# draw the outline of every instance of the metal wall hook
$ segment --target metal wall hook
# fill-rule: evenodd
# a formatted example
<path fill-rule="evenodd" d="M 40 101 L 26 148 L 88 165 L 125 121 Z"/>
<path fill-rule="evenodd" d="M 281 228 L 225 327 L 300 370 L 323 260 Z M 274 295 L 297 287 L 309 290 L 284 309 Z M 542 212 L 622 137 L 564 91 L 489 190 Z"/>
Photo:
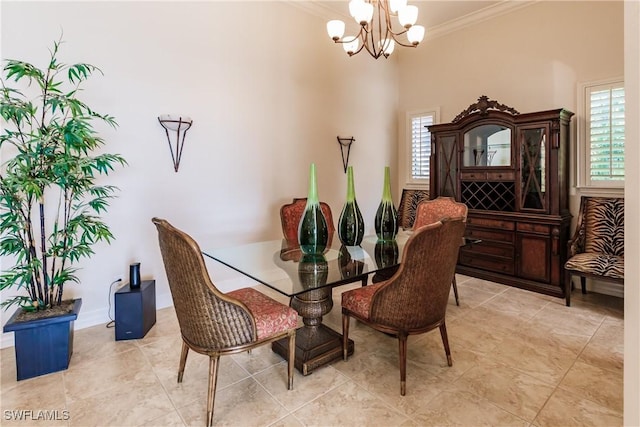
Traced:
<path fill-rule="evenodd" d="M 181 157 L 186 133 L 190 128 L 193 122 L 193 121 L 190 117 L 174 116 L 165 114 L 158 117 L 158 120 L 165 130 L 172 157 L 175 172 L 178 172 Z M 175 137 L 173 143 L 169 131 L 175 132 Z"/>
<path fill-rule="evenodd" d="M 337 139 L 340 145 L 341 152 L 344 171 L 346 174 L 348 165 L 349 157 L 351 146 L 355 139 L 354 137 L 342 137 L 337 136 Z"/>

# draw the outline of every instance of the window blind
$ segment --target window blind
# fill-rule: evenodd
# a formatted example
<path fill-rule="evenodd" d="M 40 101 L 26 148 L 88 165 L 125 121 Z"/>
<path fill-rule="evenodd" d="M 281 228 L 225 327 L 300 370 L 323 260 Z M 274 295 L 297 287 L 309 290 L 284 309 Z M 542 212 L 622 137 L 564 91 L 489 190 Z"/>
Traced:
<path fill-rule="evenodd" d="M 411 139 L 412 143 L 411 170 L 411 177 L 415 180 L 429 180 L 431 147 L 431 134 L 425 126 L 434 125 L 434 115 L 421 115 L 412 117 L 411 122 Z"/>
<path fill-rule="evenodd" d="M 589 110 L 588 122 L 590 159 L 588 171 L 591 181 L 624 180 L 625 108 L 625 101 L 624 88 L 620 85 L 611 85 L 607 87 L 592 87 L 589 94 Z"/>

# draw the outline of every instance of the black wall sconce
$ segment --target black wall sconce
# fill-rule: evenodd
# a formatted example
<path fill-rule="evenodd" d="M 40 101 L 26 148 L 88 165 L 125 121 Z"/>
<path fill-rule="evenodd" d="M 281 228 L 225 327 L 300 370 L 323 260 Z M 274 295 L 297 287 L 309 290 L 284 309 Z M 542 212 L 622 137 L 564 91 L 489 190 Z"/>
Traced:
<path fill-rule="evenodd" d="M 178 172 L 180 162 L 184 145 L 186 133 L 192 125 L 193 121 L 190 117 L 177 117 L 165 114 L 158 117 L 158 121 L 164 127 L 170 149 L 175 172 Z"/>
<path fill-rule="evenodd" d="M 348 165 L 350 151 L 352 143 L 355 141 L 354 137 L 339 137 L 338 135 L 337 139 L 340 145 L 341 152 L 344 171 L 346 174 Z"/>

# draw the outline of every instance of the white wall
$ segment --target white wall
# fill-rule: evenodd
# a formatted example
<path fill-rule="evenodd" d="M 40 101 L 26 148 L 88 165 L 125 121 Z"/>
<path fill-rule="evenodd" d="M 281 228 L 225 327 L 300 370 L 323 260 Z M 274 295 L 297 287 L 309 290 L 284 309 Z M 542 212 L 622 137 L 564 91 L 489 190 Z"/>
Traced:
<path fill-rule="evenodd" d="M 116 276 L 127 280 L 129 263 L 141 262 L 142 278 L 156 278 L 158 306 L 171 304 L 152 216 L 164 217 L 193 236 L 205 249 L 281 237 L 279 207 L 294 197 L 306 196 L 309 163 L 317 163 L 320 198 L 330 204 L 337 222 L 346 192 L 346 181 L 336 136 L 355 136 L 349 163 L 354 166 L 356 195 L 370 232 L 381 195 L 384 165 L 395 165 L 397 86 L 383 83 L 397 81 L 395 61 L 378 61 L 370 68 L 373 59 L 361 55 L 350 59 L 325 36 L 325 20 L 280 2 L 2 2 L 2 58 L 22 59 L 44 66 L 51 44 L 64 31 L 61 59 L 68 63 L 88 62 L 100 67 L 105 75 L 91 80 L 82 96 L 95 110 L 115 116 L 120 125 L 118 131 L 105 130 L 106 151 L 122 153 L 130 165 L 111 174 L 106 182 L 118 186 L 121 191 L 105 218 L 117 239 L 110 245 L 97 245 L 95 256 L 81 263 L 80 284 L 67 287 L 66 297 L 82 297 L 83 305 L 76 327 L 108 322 L 109 285 Z M 179 173 L 174 172 L 164 131 L 156 117 L 164 113 L 188 115 L 195 121 L 187 136 Z M 227 268 L 209 262 L 210 274 L 223 290 L 252 283 Z M 12 344 L 12 334 L 3 334 L 3 346 Z M 12 311 L 2 313 L 3 325 Z M 4 291 L 0 298 L 15 293 Z"/>
<path fill-rule="evenodd" d="M 625 190 L 625 216 L 630 219 L 625 222 L 625 255 L 628 261 L 625 265 L 625 295 L 624 342 L 624 426 L 640 426 L 640 352 L 640 289 L 637 284 L 640 280 L 640 266 L 637 261 L 640 257 L 640 227 L 636 219 L 640 213 L 640 194 L 636 187 L 640 181 L 640 145 L 637 143 L 640 137 L 640 3 L 636 1 L 625 2 L 625 102 L 625 135 L 627 143 L 625 147 L 625 171 L 627 184 Z"/>

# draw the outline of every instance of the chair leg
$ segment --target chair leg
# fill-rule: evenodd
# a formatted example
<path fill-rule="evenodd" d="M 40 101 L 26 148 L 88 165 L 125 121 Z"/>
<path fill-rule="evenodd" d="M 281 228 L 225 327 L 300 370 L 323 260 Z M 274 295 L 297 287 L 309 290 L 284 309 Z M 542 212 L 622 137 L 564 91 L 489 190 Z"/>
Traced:
<path fill-rule="evenodd" d="M 343 360 L 346 361 L 348 360 L 348 341 L 349 325 L 349 321 L 350 319 L 348 314 L 343 313 L 342 316 L 342 331 L 343 339 L 342 346 L 343 356 Z"/>
<path fill-rule="evenodd" d="M 215 397 L 217 379 L 219 359 L 221 356 L 217 355 L 215 356 L 210 356 L 209 371 L 209 378 L 207 400 L 207 426 L 213 426 L 213 417 Z"/>
<path fill-rule="evenodd" d="M 407 346 L 407 335 L 398 335 L 399 343 L 399 354 L 400 376 L 400 389 L 401 387 L 400 394 L 405 397 L 406 392 L 406 368 Z"/>
<path fill-rule="evenodd" d="M 439 328 L 440 330 L 441 335 L 447 359 L 448 366 L 452 366 L 452 359 L 449 345 L 445 322 L 443 321 Z"/>
<path fill-rule="evenodd" d="M 182 350 L 179 364 L 178 379 L 177 383 L 181 383 L 183 379 L 183 376 L 187 358 L 189 348 L 183 340 L 182 346 Z"/>
<path fill-rule="evenodd" d="M 586 277 L 580 276 L 581 286 L 582 294 L 587 294 L 586 285 Z"/>
<path fill-rule="evenodd" d="M 452 285 L 454 293 L 456 304 L 457 306 L 461 305 L 459 303 L 459 298 L 456 279 L 455 275 L 455 273 L 452 281 Z"/>
<path fill-rule="evenodd" d="M 570 305 L 570 301 L 572 289 L 572 277 L 570 272 L 565 270 L 565 282 L 564 286 L 565 290 L 565 303 L 568 308 Z"/>
<path fill-rule="evenodd" d="M 288 362 L 288 372 L 287 370 L 288 378 L 288 390 L 293 390 L 294 363 L 295 365 L 295 339 L 296 335 L 294 333 L 289 336 L 288 347 L 289 345 Z"/>

